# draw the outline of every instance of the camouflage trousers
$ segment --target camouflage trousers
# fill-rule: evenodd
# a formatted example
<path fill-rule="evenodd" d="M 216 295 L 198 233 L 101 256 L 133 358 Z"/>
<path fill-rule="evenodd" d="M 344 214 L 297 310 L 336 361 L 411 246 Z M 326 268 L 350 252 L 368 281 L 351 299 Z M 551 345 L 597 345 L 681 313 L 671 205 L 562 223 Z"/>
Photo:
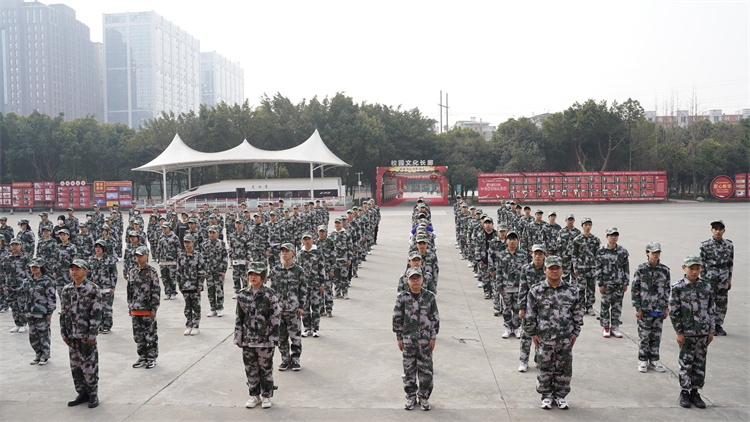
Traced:
<path fill-rule="evenodd" d="M 461 255 L 466 259 L 469 255 L 469 251 L 468 242 L 467 242 L 465 237 L 460 235 L 459 240 L 459 248 Z"/>
<path fill-rule="evenodd" d="M 318 330 L 320 325 L 320 310 L 322 301 L 320 287 L 307 287 L 307 298 L 305 307 L 303 310 L 303 323 L 306 330 Z"/>
<path fill-rule="evenodd" d="M 162 282 L 164 289 L 164 295 L 167 296 L 176 294 L 176 272 L 177 268 L 176 265 L 164 265 L 160 267 Z"/>
<path fill-rule="evenodd" d="M 488 264 L 477 264 L 477 276 L 479 282 L 482 283 L 483 291 L 485 297 L 490 297 L 493 293 L 493 287 L 492 278 L 490 274 Z"/>
<path fill-rule="evenodd" d="M 333 280 L 327 280 L 324 284 L 324 293 L 320 308 L 321 313 L 326 312 L 332 312 L 334 302 L 333 287 Z"/>
<path fill-rule="evenodd" d="M 20 287 L 16 288 L 8 287 L 7 290 L 7 303 L 11 309 L 13 319 L 16 326 L 23 326 L 27 324 L 24 318 L 24 309 L 25 301 L 24 297 L 23 292 Z"/>
<path fill-rule="evenodd" d="M 526 333 L 525 328 L 525 318 L 521 319 L 521 324 L 522 332 L 521 330 L 520 351 L 520 361 L 528 363 L 532 344 L 533 343 L 531 337 Z M 534 361 L 538 363 L 539 361 L 539 352 L 535 347 L 535 357 Z"/>
<path fill-rule="evenodd" d="M 618 328 L 622 322 L 620 318 L 622 311 L 622 305 L 624 293 L 622 284 L 604 284 L 605 292 L 601 296 L 601 306 L 600 323 L 603 328 Z"/>
<path fill-rule="evenodd" d="M 594 275 L 595 269 L 593 268 L 578 268 L 579 274 L 575 277 L 573 273 L 571 276 L 575 278 L 577 287 L 579 292 L 579 300 L 584 310 L 588 310 L 594 306 L 596 298 L 595 290 L 596 282 Z"/>
<path fill-rule="evenodd" d="M 684 346 L 680 348 L 678 359 L 679 367 L 679 378 L 681 388 L 687 390 L 693 388 L 702 388 L 705 380 L 706 362 L 708 342 L 708 336 L 685 336 L 685 341 Z"/>
<path fill-rule="evenodd" d="M 107 329 L 111 329 L 113 325 L 113 308 L 114 294 L 110 293 L 110 289 L 101 289 L 102 311 L 102 319 L 100 327 L 103 330 Z"/>
<path fill-rule="evenodd" d="M 661 339 L 663 323 L 663 316 L 652 316 L 647 312 L 643 312 L 642 318 L 637 320 L 639 339 L 639 346 L 638 357 L 639 361 L 647 361 L 654 362 L 660 359 L 659 351 Z"/>
<path fill-rule="evenodd" d="M 337 295 L 340 294 L 348 294 L 348 283 L 349 279 L 348 272 L 348 266 L 346 260 L 336 260 L 333 268 L 334 272 L 334 279 L 333 277 L 334 286 Z"/>
<path fill-rule="evenodd" d="M 280 262 L 280 246 L 271 246 L 268 258 L 268 268 L 275 268 Z"/>
<path fill-rule="evenodd" d="M 518 292 L 511 292 L 505 291 L 502 296 L 503 308 L 502 313 L 504 321 L 504 327 L 509 330 L 514 330 L 520 327 L 519 311 L 520 307 L 518 303 Z"/>
<path fill-rule="evenodd" d="M 186 318 L 186 328 L 199 328 L 201 316 L 201 294 L 199 289 L 198 291 L 189 293 L 183 291 L 183 295 L 185 303 L 184 314 Z"/>
<path fill-rule="evenodd" d="M 57 276 L 55 280 L 56 285 L 56 289 L 58 297 L 61 301 L 61 293 L 64 286 L 72 282 L 67 267 L 61 273 L 57 273 Z"/>
<path fill-rule="evenodd" d="M 98 350 L 96 341 L 93 345 L 88 345 L 86 339 L 70 338 L 68 343 L 70 365 L 75 388 L 78 393 L 85 393 L 90 395 L 94 395 L 98 393 Z"/>
<path fill-rule="evenodd" d="M 45 317 L 31 317 L 27 319 L 29 331 L 29 339 L 31 347 L 35 352 L 38 359 L 49 359 L 50 355 L 50 339 L 51 335 L 50 322 L 47 321 Z"/>
<path fill-rule="evenodd" d="M 728 269 L 723 269 L 711 268 L 707 270 L 706 278 L 711 284 L 714 296 L 715 310 L 715 325 L 723 325 L 727 311 L 728 299 L 728 287 L 729 273 Z"/>
<path fill-rule="evenodd" d="M 234 264 L 233 267 L 233 276 L 234 290 L 235 294 L 244 288 L 248 287 L 247 280 L 247 266 L 244 264 Z"/>
<path fill-rule="evenodd" d="M 261 262 L 265 263 L 267 262 L 267 258 L 265 252 L 267 252 L 263 249 L 256 249 L 250 251 L 251 261 L 257 262 Z"/>
<path fill-rule="evenodd" d="M 570 339 L 566 339 L 558 343 L 549 343 L 541 342 L 538 350 L 539 358 L 538 372 L 536 386 L 537 392 L 541 394 L 543 398 L 565 398 L 570 391 L 570 384 L 572 376 L 572 364 L 573 360 L 572 351 L 572 347 Z"/>
<path fill-rule="evenodd" d="M 504 307 L 503 295 L 500 294 L 500 289 L 499 282 L 495 280 L 491 281 L 492 286 L 493 308 L 495 312 L 499 313 L 503 313 Z"/>
<path fill-rule="evenodd" d="M 279 337 L 279 351 L 283 360 L 290 360 L 290 342 L 291 344 L 291 361 L 299 363 L 302 349 L 301 335 L 300 320 L 297 316 L 297 312 L 292 312 L 282 311 L 280 316 Z"/>
<path fill-rule="evenodd" d="M 273 371 L 273 363 L 274 347 L 253 347 L 243 346 L 242 353 L 249 392 L 250 396 L 272 397 L 274 388 Z"/>
<path fill-rule="evenodd" d="M 131 317 L 133 330 L 133 337 L 137 347 L 137 353 L 140 358 L 144 358 L 150 360 L 155 360 L 158 356 L 158 344 L 157 323 L 155 319 L 152 319 L 150 315 L 134 315 Z"/>
<path fill-rule="evenodd" d="M 429 347 L 429 340 L 419 340 L 416 344 L 405 339 L 403 342 L 403 368 L 404 372 L 403 379 L 404 389 L 407 398 L 417 396 L 421 399 L 429 399 L 433 388 L 433 369 L 432 352 Z"/>
<path fill-rule="evenodd" d="M 4 290 L 0 286 L 0 309 L 8 309 L 7 296 Z"/>
<path fill-rule="evenodd" d="M 224 282 L 220 273 L 214 272 L 208 272 L 206 277 L 207 293 L 211 311 L 222 310 L 224 309 L 223 302 L 224 304 Z"/>

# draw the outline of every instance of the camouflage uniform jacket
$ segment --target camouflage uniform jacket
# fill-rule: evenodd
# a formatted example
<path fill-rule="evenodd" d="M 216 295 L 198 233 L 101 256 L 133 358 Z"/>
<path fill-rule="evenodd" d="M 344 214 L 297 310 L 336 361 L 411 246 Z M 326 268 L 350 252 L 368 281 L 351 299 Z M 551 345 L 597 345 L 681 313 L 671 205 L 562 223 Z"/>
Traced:
<path fill-rule="evenodd" d="M 66 217 L 65 224 L 65 226 L 69 229 L 71 238 L 72 240 L 79 232 L 79 221 L 77 217 L 73 216 L 71 217 Z"/>
<path fill-rule="evenodd" d="M 196 227 L 196 231 L 192 231 L 188 230 L 185 234 L 191 234 L 195 239 L 194 246 L 194 250 L 200 252 L 202 252 L 202 246 L 205 240 L 205 238 L 202 233 L 200 229 Z"/>
<path fill-rule="evenodd" d="M 18 255 L 13 255 L 11 251 L 0 264 L 3 268 L 4 280 L 4 285 L 8 290 L 19 291 L 21 290 L 25 280 L 30 277 L 30 271 L 28 265 L 31 257 L 22 251 L 20 251 Z"/>
<path fill-rule="evenodd" d="M 574 238 L 569 247 L 568 256 L 570 257 L 573 270 L 574 269 L 591 269 L 597 267 L 597 260 L 596 255 L 601 243 L 600 239 L 596 236 L 592 234 L 585 236 L 582 234 Z"/>
<path fill-rule="evenodd" d="M 266 223 L 267 241 L 269 248 L 272 246 L 276 247 L 280 245 L 284 237 L 284 229 L 282 224 L 277 218 L 277 222 L 270 222 Z"/>
<path fill-rule="evenodd" d="M 6 265 L 8 261 L 8 257 L 12 254 L 8 247 L 3 245 L 4 246 L 0 246 L 0 290 L 5 285 L 6 273 Z"/>
<path fill-rule="evenodd" d="M 21 240 L 22 244 L 22 251 L 29 255 L 29 256 L 33 256 L 34 252 L 35 242 L 35 236 L 32 230 L 24 230 L 19 232 L 17 237 Z M 9 244 L 11 239 L 5 241 Z"/>
<path fill-rule="evenodd" d="M 491 233 L 487 234 L 485 230 L 482 230 L 477 237 L 474 246 L 474 259 L 477 263 L 481 261 L 487 266 L 500 252 L 500 245 L 501 241 L 498 232 L 494 230 Z M 490 267 L 489 271 L 495 272 L 495 267 Z"/>
<path fill-rule="evenodd" d="M 439 332 L 439 314 L 435 296 L 432 292 L 422 289 L 417 299 L 413 297 L 410 290 L 399 293 L 396 300 L 393 315 L 393 330 L 396 334 L 397 340 L 403 340 L 413 344 L 417 343 L 421 340 L 427 341 L 434 340 Z"/>
<path fill-rule="evenodd" d="M 94 254 L 95 241 L 90 230 L 85 234 L 79 233 L 76 237 L 74 241 L 77 248 L 79 257 L 87 259 Z M 108 252 L 111 253 L 111 249 L 108 249 Z"/>
<path fill-rule="evenodd" d="M 499 288 L 506 291 L 512 292 L 520 287 L 520 282 L 522 271 L 522 267 L 529 262 L 529 255 L 518 246 L 515 253 L 511 253 L 509 249 L 503 250 L 499 255 L 500 264 L 496 266 L 497 270 L 497 277 Z"/>
<path fill-rule="evenodd" d="M 713 279 L 717 277 L 720 270 L 727 270 L 730 279 L 733 275 L 734 247 L 732 241 L 724 238 L 719 242 L 712 238 L 701 243 L 700 248 L 700 257 L 703 262 L 701 273 L 701 278 L 713 283 Z"/>
<path fill-rule="evenodd" d="M 278 299 L 281 312 L 292 312 L 296 313 L 298 309 L 305 309 L 306 299 L 306 290 L 304 282 L 304 272 L 299 265 L 292 263 L 290 267 L 286 268 L 282 263 L 271 269 L 268 278 L 270 281 L 270 286 L 276 293 Z"/>
<path fill-rule="evenodd" d="M 436 292 L 436 286 L 433 278 L 431 273 L 427 272 L 423 272 L 423 276 L 422 289 L 434 293 Z M 410 291 L 410 287 L 405 273 L 400 276 L 397 288 L 397 293 Z"/>
<path fill-rule="evenodd" d="M 527 249 L 530 250 L 533 244 L 538 244 L 543 245 L 548 249 L 550 244 L 548 235 L 549 229 L 549 224 L 544 221 L 537 223 L 535 219 L 534 221 L 530 222 L 528 228 L 527 243 Z"/>
<path fill-rule="evenodd" d="M 332 231 L 330 234 L 334 245 L 335 257 L 336 260 L 348 260 L 352 259 L 353 251 L 353 245 L 351 237 L 347 230 L 343 229 L 340 231 Z"/>
<path fill-rule="evenodd" d="M 69 266 L 72 262 L 72 261 L 78 257 L 78 252 L 76 246 L 71 242 L 69 242 L 65 245 L 59 243 L 57 251 L 57 256 L 55 260 L 56 267 L 55 272 L 59 279 L 61 274 L 68 271 Z"/>
<path fill-rule="evenodd" d="M 176 261 L 176 260 L 181 249 L 179 238 L 172 230 L 167 236 L 162 233 L 162 235 L 159 239 L 155 253 L 156 257 L 159 261 Z"/>
<path fill-rule="evenodd" d="M 234 344 L 239 346 L 264 347 L 275 347 L 279 342 L 280 310 L 277 296 L 274 290 L 264 285 L 256 290 L 251 287 L 240 290 L 237 299 L 235 328 L 234 333 Z"/>
<path fill-rule="evenodd" d="M 572 264 L 572 248 L 571 248 L 573 240 L 581 234 L 581 232 L 578 228 L 574 227 L 570 229 L 566 226 L 561 228 L 557 236 L 558 252 L 563 260 L 563 266 L 567 268 Z"/>
<path fill-rule="evenodd" d="M 675 333 L 687 336 L 703 336 L 714 333 L 715 323 L 715 317 L 714 298 L 710 284 L 704 280 L 699 278 L 694 282 L 690 282 L 686 277 L 672 285 L 671 297 L 669 303 L 669 313 Z"/>
<path fill-rule="evenodd" d="M 14 237 L 14 230 L 11 226 L 7 225 L 4 227 L 0 227 L 0 234 L 4 235 L 5 239 L 5 244 L 6 246 L 10 244 L 10 242 Z"/>
<path fill-rule="evenodd" d="M 303 270 L 303 277 L 305 284 L 308 288 L 319 288 L 321 284 L 325 282 L 325 275 L 324 258 L 321 250 L 317 248 L 314 244 L 308 252 L 303 245 L 297 253 L 295 261 Z"/>
<path fill-rule="evenodd" d="M 147 229 L 147 235 L 148 241 L 149 246 L 153 249 L 157 245 L 159 237 L 163 234 L 161 229 L 161 225 L 157 222 L 150 220 Z"/>
<path fill-rule="evenodd" d="M 637 267 L 633 276 L 631 292 L 631 298 L 633 306 L 636 311 L 651 312 L 662 312 L 667 309 L 671 290 L 670 269 L 663 264 L 659 263 L 655 266 L 651 266 L 649 262 L 645 262 Z"/>
<path fill-rule="evenodd" d="M 32 276 L 28 277 L 24 283 L 23 288 L 25 303 L 25 307 L 24 314 L 26 318 L 34 317 L 38 318 L 51 316 L 56 308 L 56 293 L 55 284 L 47 275 L 43 275 L 38 278 Z"/>
<path fill-rule="evenodd" d="M 102 258 L 99 258 L 95 255 L 89 258 L 88 261 L 90 269 L 86 277 L 103 289 L 115 289 L 117 281 L 117 271 L 115 258 L 110 255 L 105 253 Z"/>
<path fill-rule="evenodd" d="M 235 221 L 236 223 L 236 218 L 232 219 L 228 215 L 223 225 L 226 231 L 228 238 L 232 236 L 236 232 Z"/>
<path fill-rule="evenodd" d="M 242 264 L 246 261 L 250 260 L 250 240 L 246 232 L 244 230 L 239 234 L 235 231 L 229 239 L 229 257 L 234 261 L 243 261 Z"/>
<path fill-rule="evenodd" d="M 544 343 L 560 343 L 569 339 L 574 335 L 579 336 L 583 322 L 583 310 L 580 304 L 577 288 L 561 280 L 557 288 L 553 288 L 546 280 L 530 288 L 528 295 L 525 332 L 532 338 L 538 336 Z"/>
<path fill-rule="evenodd" d="M 104 214 L 100 211 L 98 211 L 93 213 L 92 217 L 91 226 L 89 230 L 90 233 L 99 233 L 104 224 Z"/>
<path fill-rule="evenodd" d="M 544 272 L 544 266 L 537 268 L 532 261 L 531 263 L 524 264 L 521 268 L 518 298 L 519 307 L 525 310 L 527 307 L 528 293 L 531 288 L 546 280 L 546 275 Z"/>
<path fill-rule="evenodd" d="M 87 279 L 86 279 L 78 286 L 73 282 L 67 284 L 63 287 L 60 300 L 61 304 L 60 325 L 61 335 L 63 339 L 96 340 L 97 333 L 102 319 L 102 311 L 103 301 L 101 300 L 100 287 Z"/>
<path fill-rule="evenodd" d="M 228 265 L 227 261 L 228 257 L 227 249 L 222 241 L 218 239 L 212 242 L 210 238 L 203 244 L 203 253 L 207 266 L 206 271 L 213 274 L 219 274 L 227 272 Z"/>
<path fill-rule="evenodd" d="M 268 240 L 268 235 L 267 226 L 262 223 L 256 224 L 253 223 L 250 227 L 250 230 L 248 234 L 250 242 L 250 248 L 254 251 L 262 251 L 264 252 L 269 249 Z"/>
<path fill-rule="evenodd" d="M 547 224 L 545 227 L 545 237 L 546 241 L 545 245 L 548 253 L 548 255 L 558 255 L 560 252 L 560 244 L 559 235 L 561 227 L 558 223 L 553 224 Z"/>
<path fill-rule="evenodd" d="M 161 290 L 157 271 L 150 265 L 146 264 L 143 268 L 136 267 L 131 269 L 128 277 L 127 294 L 128 309 L 131 311 L 149 311 L 152 313 L 156 313 L 160 305 L 160 298 Z"/>
<path fill-rule="evenodd" d="M 134 247 L 131 243 L 128 243 L 123 254 L 123 276 L 126 277 L 129 275 L 131 269 L 138 266 L 135 253 L 137 248 L 145 245 L 140 243 Z"/>
<path fill-rule="evenodd" d="M 202 290 L 203 282 L 206 276 L 206 265 L 204 257 L 200 252 L 193 250 L 193 253 L 189 255 L 184 251 L 180 251 L 177 261 L 177 281 L 180 291 L 189 290 Z"/>
<path fill-rule="evenodd" d="M 51 237 L 49 240 L 41 239 L 37 246 L 37 251 L 36 256 L 44 260 L 45 267 L 50 270 L 54 270 L 55 266 L 55 260 L 57 256 L 57 250 L 59 245 L 56 240 Z"/>
<path fill-rule="evenodd" d="M 596 285 L 600 286 L 613 284 L 614 285 L 619 284 L 627 286 L 629 283 L 629 253 L 625 248 L 618 244 L 612 250 L 606 245 L 602 246 L 597 253 L 597 263 L 595 276 L 598 281 Z"/>
<path fill-rule="evenodd" d="M 335 264 L 336 259 L 333 241 L 330 236 L 326 236 L 326 238 L 322 240 L 319 238 L 315 239 L 314 243 L 321 252 L 323 260 L 324 272 L 327 274 L 332 271 L 332 269 Z M 325 279 L 328 279 L 327 275 Z"/>

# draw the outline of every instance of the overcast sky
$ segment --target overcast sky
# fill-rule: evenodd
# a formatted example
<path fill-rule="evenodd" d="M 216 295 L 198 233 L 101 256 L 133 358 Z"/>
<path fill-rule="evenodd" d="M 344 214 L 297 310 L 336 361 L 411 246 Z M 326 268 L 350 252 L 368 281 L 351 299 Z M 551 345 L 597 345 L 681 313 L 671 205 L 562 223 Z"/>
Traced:
<path fill-rule="evenodd" d="M 721 108 L 726 115 L 750 106 L 750 1 L 526 1 L 427 1 L 209 0 L 62 0 L 76 11 L 78 19 L 90 27 L 93 41 L 102 41 L 102 13 L 155 11 L 200 40 L 202 51 L 216 51 L 232 61 L 240 62 L 245 72 L 245 95 L 254 106 L 265 92 L 270 96 L 278 92 L 297 103 L 303 99 L 331 97 L 342 91 L 358 102 L 379 103 L 407 109 L 418 108 L 427 116 L 439 120 L 440 91 L 449 94 L 449 123 L 474 117 L 496 125 L 510 118 L 564 110 L 577 101 L 638 99 L 645 110 L 690 109 L 695 96 L 699 113 Z"/>

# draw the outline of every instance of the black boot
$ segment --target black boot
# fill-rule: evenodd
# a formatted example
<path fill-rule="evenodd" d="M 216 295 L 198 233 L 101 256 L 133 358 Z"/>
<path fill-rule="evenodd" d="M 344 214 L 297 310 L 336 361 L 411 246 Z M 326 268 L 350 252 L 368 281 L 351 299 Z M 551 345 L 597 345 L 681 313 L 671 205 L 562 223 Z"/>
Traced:
<path fill-rule="evenodd" d="M 716 324 L 715 327 L 715 335 L 718 336 L 726 336 L 727 334 L 726 332 L 721 325 Z"/>
<path fill-rule="evenodd" d="M 705 409 L 706 405 L 700 396 L 697 389 L 693 389 L 690 394 L 690 402 L 700 409 Z"/>
<path fill-rule="evenodd" d="M 682 390 L 679 398 L 679 402 L 680 406 L 686 408 L 690 408 L 691 406 L 691 396 L 689 391 L 687 390 Z"/>
<path fill-rule="evenodd" d="M 94 408 L 98 406 L 99 404 L 99 402 L 97 394 L 91 394 L 88 401 L 88 407 L 90 408 Z"/>
<path fill-rule="evenodd" d="M 68 402 L 68 406 L 76 406 L 83 403 L 87 402 L 89 399 L 89 395 L 86 393 L 79 393 L 77 397 L 73 400 Z"/>

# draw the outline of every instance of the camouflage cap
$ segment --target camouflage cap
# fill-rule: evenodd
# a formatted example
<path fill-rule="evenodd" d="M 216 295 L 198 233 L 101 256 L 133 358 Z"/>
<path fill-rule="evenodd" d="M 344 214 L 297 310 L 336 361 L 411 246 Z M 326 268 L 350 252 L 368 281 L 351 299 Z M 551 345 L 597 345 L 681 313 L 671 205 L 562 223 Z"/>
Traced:
<path fill-rule="evenodd" d="M 198 209 L 197 213 L 198 212 L 200 214 L 205 214 L 205 210 L 203 209 Z"/>
<path fill-rule="evenodd" d="M 188 223 L 193 223 L 197 224 L 197 219 L 193 218 L 189 218 L 188 221 Z"/>
<path fill-rule="evenodd" d="M 276 215 L 278 214 L 274 211 L 270 211 L 269 214 L 270 215 Z"/>
<path fill-rule="evenodd" d="M 524 212 L 525 210 L 529 210 L 530 212 L 531 208 L 531 207 L 527 205 L 528 206 L 524 206 L 523 208 Z"/>
<path fill-rule="evenodd" d="M 554 266 L 562 267 L 563 263 L 563 261 L 561 257 L 556 255 L 550 255 L 545 258 L 544 264 L 545 268 L 548 268 Z"/>
<path fill-rule="evenodd" d="M 715 225 L 719 225 L 722 227 L 720 228 L 725 228 L 725 224 L 724 224 L 723 220 L 719 219 L 714 219 L 716 220 L 711 221 L 711 225 L 712 227 Z"/>
<path fill-rule="evenodd" d="M 130 223 L 137 223 L 138 221 L 135 217 L 131 217 L 129 220 Z"/>
<path fill-rule="evenodd" d="M 550 211 L 552 212 L 548 213 L 548 216 L 557 216 L 556 212 L 554 211 Z"/>
<path fill-rule="evenodd" d="M 102 239 L 97 239 L 95 243 L 95 245 L 99 245 L 105 249 L 105 252 L 108 246 L 108 242 L 106 240 Z"/>
<path fill-rule="evenodd" d="M 209 215 L 209 218 L 218 218 L 217 215 L 212 213 L 212 214 Z"/>
<path fill-rule="evenodd" d="M 130 237 L 140 237 L 139 232 L 138 232 L 134 230 L 131 230 L 127 232 L 129 238 Z"/>
<path fill-rule="evenodd" d="M 683 264 L 685 267 L 689 267 L 693 265 L 703 265 L 701 260 L 700 257 L 693 255 L 689 255 L 684 258 Z"/>
<path fill-rule="evenodd" d="M 426 227 L 422 226 L 418 226 L 416 229 L 416 234 L 426 234 L 428 231 Z"/>
<path fill-rule="evenodd" d="M 0 233 L 0 242 L 5 242 L 7 240 L 5 236 L 5 235 Z"/>
<path fill-rule="evenodd" d="M 280 249 L 285 249 L 291 251 L 295 251 L 295 248 L 293 244 L 289 243 L 285 243 L 280 246 Z"/>
<path fill-rule="evenodd" d="M 208 229 L 209 232 L 217 232 L 217 233 L 221 231 L 219 227 L 220 226 L 214 225 L 210 225 Z"/>
<path fill-rule="evenodd" d="M 334 221 L 336 223 L 341 223 L 342 221 L 342 219 L 340 218 L 335 218 Z"/>
<path fill-rule="evenodd" d="M 519 236 L 517 232 L 513 230 L 511 230 L 506 234 L 506 238 L 510 238 L 512 237 L 519 238 Z"/>
<path fill-rule="evenodd" d="M 145 246 L 139 246 L 141 247 L 136 248 L 135 253 L 137 255 L 149 255 L 149 249 Z"/>
<path fill-rule="evenodd" d="M 39 215 L 40 217 L 45 216 L 45 217 L 49 215 L 49 213 L 45 211 L 43 213 L 42 211 Z"/>
<path fill-rule="evenodd" d="M 85 222 L 83 222 L 79 224 L 79 228 L 84 228 L 88 229 L 89 225 L 89 223 L 84 221 Z M 44 228 L 43 229 L 44 231 Z"/>
<path fill-rule="evenodd" d="M 570 213 L 572 214 L 568 214 L 566 218 L 566 220 L 571 219 L 575 219 L 575 218 L 574 214 Z"/>
<path fill-rule="evenodd" d="M 476 208 L 476 214 L 483 214 L 483 210 L 480 208 Z"/>
<path fill-rule="evenodd" d="M 500 231 L 507 231 L 508 229 L 507 225 L 504 223 L 500 223 L 498 226 L 497 230 Z"/>
<path fill-rule="evenodd" d="M 319 225 L 317 228 L 318 231 L 325 231 L 327 232 L 328 230 L 326 225 Z"/>
<path fill-rule="evenodd" d="M 7 216 L 0 216 L 0 221 L 7 221 Z"/>
<path fill-rule="evenodd" d="M 267 267 L 265 263 L 261 262 L 252 262 L 248 265 L 247 274 L 253 273 L 261 275 L 265 274 L 267 271 Z"/>
<path fill-rule="evenodd" d="M 589 217 L 583 217 L 581 221 L 581 225 L 585 224 L 586 223 L 592 223 L 592 219 Z"/>
<path fill-rule="evenodd" d="M 193 213 L 197 212 L 197 209 L 195 208 L 193 208 L 189 210 L 191 211 L 189 212 Z"/>
<path fill-rule="evenodd" d="M 166 221 L 168 219 L 164 216 L 160 216 L 158 220 L 160 221 L 164 220 L 162 221 Z"/>
<path fill-rule="evenodd" d="M 533 252 L 540 251 L 545 253 L 547 252 L 545 246 L 540 244 L 534 244 L 533 246 L 532 244 L 531 251 Z"/>
<path fill-rule="evenodd" d="M 110 231 L 111 229 L 111 227 L 110 226 L 105 224 L 105 225 L 102 226 L 102 230 L 105 230 Z"/>
<path fill-rule="evenodd" d="M 417 216 L 418 219 L 423 219 L 427 217 L 427 214 L 423 213 L 419 213 Z"/>
<path fill-rule="evenodd" d="M 70 233 L 68 229 L 61 229 L 58 233 L 58 235 L 63 234 L 70 235 Z"/>
<path fill-rule="evenodd" d="M 611 227 L 606 230 L 606 234 L 607 236 L 612 235 L 618 235 L 619 237 L 619 232 L 617 228 L 615 227 Z"/>
<path fill-rule="evenodd" d="M 71 207 L 69 207 L 65 210 L 68 211 L 73 211 L 75 210 Z"/>
<path fill-rule="evenodd" d="M 19 220 L 19 223 L 24 224 L 29 224 L 29 220 L 27 218 L 23 218 Z"/>
<path fill-rule="evenodd" d="M 485 216 L 482 221 L 484 222 L 482 223 L 494 223 L 494 221 L 491 217 L 487 216 Z"/>
<path fill-rule="evenodd" d="M 235 222 L 235 224 L 244 224 L 244 220 L 242 219 L 236 219 Z"/>
<path fill-rule="evenodd" d="M 235 216 L 236 218 L 237 214 L 237 213 L 233 211 L 229 213 L 229 216 Z"/>
<path fill-rule="evenodd" d="M 13 244 L 17 244 L 21 245 L 24 243 L 18 238 L 13 238 L 10 242 L 11 246 Z"/>
<path fill-rule="evenodd" d="M 195 242 L 196 240 L 194 236 L 190 234 L 186 234 L 183 238 L 183 243 L 186 242 Z"/>
<path fill-rule="evenodd" d="M 261 214 L 256 212 L 256 213 L 253 214 L 253 218 L 261 218 Z"/>
<path fill-rule="evenodd" d="M 468 205 L 466 203 L 462 203 L 461 206 L 463 208 L 468 208 Z"/>
<path fill-rule="evenodd" d="M 43 224 L 42 227 L 43 232 L 45 230 L 53 231 L 53 226 L 51 222 L 46 223 L 48 224 Z M 82 224 L 81 226 L 83 226 Z"/>
<path fill-rule="evenodd" d="M 535 214 L 543 214 L 543 211 L 541 209 L 537 209 L 535 212 Z"/>
<path fill-rule="evenodd" d="M 41 258 L 37 258 L 39 257 L 31 259 L 28 265 L 30 267 L 44 267 L 44 260 Z"/>
<path fill-rule="evenodd" d="M 429 241 L 429 237 L 428 236 L 424 234 L 419 234 L 421 235 L 417 235 L 415 239 L 415 242 L 419 243 L 420 242 L 427 242 Z"/>
<path fill-rule="evenodd" d="M 312 232 L 306 232 L 302 234 L 301 238 L 303 239 L 308 237 L 312 239 L 314 238 Z"/>
<path fill-rule="evenodd" d="M 113 218 L 110 216 L 106 216 L 104 220 L 107 221 L 113 221 Z"/>
<path fill-rule="evenodd" d="M 88 216 L 93 216 L 93 212 L 87 212 L 86 211 L 85 216 L 90 217 Z"/>
<path fill-rule="evenodd" d="M 161 226 L 163 228 L 170 228 L 171 230 L 171 224 L 164 222 L 166 223 L 162 223 Z"/>
<path fill-rule="evenodd" d="M 71 264 L 70 262 L 69 267 L 75 266 L 77 267 L 85 270 L 89 270 L 89 266 L 88 262 L 82 259 L 75 259 Z"/>
<path fill-rule="evenodd" d="M 416 250 L 409 253 L 408 258 L 410 260 L 412 260 L 416 258 L 422 259 L 422 255 L 417 251 Z"/>
<path fill-rule="evenodd" d="M 93 208 L 100 208 L 100 205 L 99 204 L 95 204 L 94 203 Z"/>
<path fill-rule="evenodd" d="M 646 246 L 646 252 L 654 252 L 661 251 L 661 246 L 659 243 L 653 242 L 652 243 L 648 243 Z"/>
<path fill-rule="evenodd" d="M 406 272 L 406 276 L 407 278 L 411 278 L 412 276 L 417 275 L 422 278 L 423 274 L 421 268 L 411 267 L 409 268 L 408 268 Z"/>
<path fill-rule="evenodd" d="M 476 207 L 474 206 L 470 206 L 469 209 L 470 210 L 474 209 L 475 211 L 476 209 Z"/>

